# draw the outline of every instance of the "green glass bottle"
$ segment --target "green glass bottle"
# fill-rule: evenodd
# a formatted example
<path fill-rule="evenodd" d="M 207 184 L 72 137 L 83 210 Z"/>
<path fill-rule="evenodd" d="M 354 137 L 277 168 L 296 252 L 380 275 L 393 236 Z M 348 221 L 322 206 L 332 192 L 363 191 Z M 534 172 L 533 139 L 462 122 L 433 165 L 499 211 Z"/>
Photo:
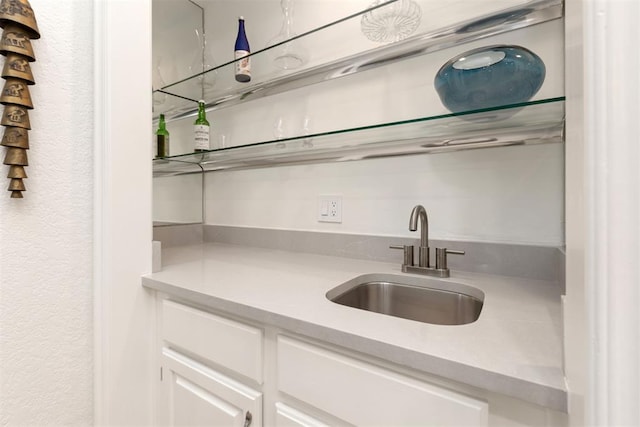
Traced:
<path fill-rule="evenodd" d="M 169 155 L 169 141 L 170 137 L 169 133 L 166 128 L 165 115 L 161 114 L 159 119 L 158 128 L 156 132 L 157 142 L 157 158 L 168 157 Z"/>
<path fill-rule="evenodd" d="M 194 137 L 195 145 L 194 152 L 208 151 L 210 149 L 209 140 L 209 131 L 210 127 L 209 123 L 206 118 L 205 103 L 203 100 L 200 100 L 198 104 L 198 116 L 194 124 Z"/>

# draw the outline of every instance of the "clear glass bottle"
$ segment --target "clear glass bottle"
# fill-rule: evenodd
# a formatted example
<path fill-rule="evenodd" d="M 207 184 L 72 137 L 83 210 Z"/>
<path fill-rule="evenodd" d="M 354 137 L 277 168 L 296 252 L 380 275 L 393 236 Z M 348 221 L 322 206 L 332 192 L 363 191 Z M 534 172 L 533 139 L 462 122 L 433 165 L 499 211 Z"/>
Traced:
<path fill-rule="evenodd" d="M 169 141 L 170 137 L 169 133 L 166 128 L 165 118 L 164 114 L 160 114 L 158 128 L 156 131 L 156 135 L 157 147 L 156 158 L 161 158 L 169 156 Z"/>
<path fill-rule="evenodd" d="M 308 59 L 308 52 L 300 45 L 299 40 L 287 41 L 298 35 L 293 30 L 294 0 L 281 0 L 280 3 L 283 20 L 280 32 L 268 42 L 267 46 L 272 46 L 283 43 L 269 50 L 274 65 L 278 68 L 286 70 L 298 68 L 304 65 Z"/>
<path fill-rule="evenodd" d="M 194 143 L 195 141 L 194 151 L 197 152 L 208 151 L 210 148 L 210 125 L 206 117 L 205 104 L 204 100 L 200 100 L 198 104 L 198 116 L 194 123 Z"/>
<path fill-rule="evenodd" d="M 212 58 L 207 45 L 206 35 L 203 31 L 201 34 L 199 29 L 195 29 L 195 39 L 197 48 L 192 61 L 189 67 L 189 76 L 199 75 L 192 79 L 197 96 L 204 97 L 212 92 L 212 90 L 217 80 L 217 71 L 211 70 L 217 66 Z"/>
<path fill-rule="evenodd" d="M 240 15 L 239 19 L 238 32 L 235 43 L 234 52 L 236 61 L 238 60 L 235 64 L 235 77 L 236 81 L 244 83 L 251 81 L 251 59 L 248 55 L 250 54 L 250 46 L 246 35 L 244 18 Z M 239 60 L 240 58 L 244 59 Z"/>

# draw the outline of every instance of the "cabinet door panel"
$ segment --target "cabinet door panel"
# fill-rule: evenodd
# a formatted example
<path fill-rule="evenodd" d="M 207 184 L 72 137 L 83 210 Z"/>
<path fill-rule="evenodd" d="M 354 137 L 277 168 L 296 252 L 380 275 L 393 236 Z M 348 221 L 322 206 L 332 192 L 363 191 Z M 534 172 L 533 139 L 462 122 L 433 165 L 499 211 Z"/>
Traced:
<path fill-rule="evenodd" d="M 263 334 L 262 330 L 181 304 L 167 300 L 163 300 L 161 338 L 168 342 L 235 371 L 262 384 L 262 360 Z"/>
<path fill-rule="evenodd" d="M 244 414 L 241 408 L 231 405 L 204 389 L 194 384 L 174 373 L 172 373 L 173 378 L 171 378 L 173 391 L 173 425 L 180 426 L 243 426 Z"/>
<path fill-rule="evenodd" d="M 175 426 L 225 426 L 244 427 L 248 415 L 251 420 L 251 426 L 260 426 L 262 422 L 262 394 L 222 374 L 171 349 L 163 348 L 161 361 L 164 374 L 162 400 L 160 404 L 160 418 L 163 424 Z"/>
<path fill-rule="evenodd" d="M 279 390 L 350 423 L 361 426 L 385 425 L 404 426 L 412 425 L 429 426 L 486 426 L 488 422 L 488 406 L 485 402 L 430 384 L 336 353 L 279 335 L 277 342 L 278 353 L 277 376 Z"/>

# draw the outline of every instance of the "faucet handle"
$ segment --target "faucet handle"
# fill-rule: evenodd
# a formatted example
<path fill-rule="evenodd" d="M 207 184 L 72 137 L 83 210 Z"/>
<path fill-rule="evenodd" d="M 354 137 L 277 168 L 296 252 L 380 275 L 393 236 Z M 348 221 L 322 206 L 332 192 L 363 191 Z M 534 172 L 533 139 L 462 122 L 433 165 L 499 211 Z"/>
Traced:
<path fill-rule="evenodd" d="M 465 251 L 455 250 L 450 250 L 445 248 L 446 253 L 448 254 L 465 255 Z"/>
<path fill-rule="evenodd" d="M 447 254 L 464 255 L 466 251 L 450 250 L 446 249 L 448 248 L 436 248 L 436 269 L 444 270 L 448 270 L 447 261 Z"/>
<path fill-rule="evenodd" d="M 403 250 L 404 252 L 404 258 L 403 265 L 413 266 L 414 264 L 414 247 L 411 245 L 390 245 L 389 248 Z"/>

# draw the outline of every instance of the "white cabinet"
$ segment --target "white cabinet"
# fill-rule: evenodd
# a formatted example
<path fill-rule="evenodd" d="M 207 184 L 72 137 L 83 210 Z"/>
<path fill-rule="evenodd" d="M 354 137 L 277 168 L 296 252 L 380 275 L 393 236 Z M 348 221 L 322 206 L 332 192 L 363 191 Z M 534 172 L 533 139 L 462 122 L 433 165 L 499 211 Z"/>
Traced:
<path fill-rule="evenodd" d="M 363 426 L 383 425 L 456 426 L 488 426 L 488 406 L 486 402 L 434 385 L 313 345 L 280 335 L 277 340 L 277 384 L 280 391 L 333 415 L 348 423 Z"/>
<path fill-rule="evenodd" d="M 562 414 L 516 399 L 440 379 L 431 375 L 363 356 L 309 337 L 299 336 L 271 326 L 229 317 L 170 300 L 160 295 L 158 302 L 157 361 L 162 374 L 156 390 L 157 424 L 171 426 L 274 426 L 278 427 L 399 426 L 561 426 L 566 425 L 566 417 Z"/>
<path fill-rule="evenodd" d="M 215 315 L 211 313 L 165 299 L 159 301 L 158 358 L 161 376 L 157 393 L 157 420 L 160 425 L 175 426 L 231 426 L 235 427 L 262 426 L 263 396 L 259 389 L 262 382 L 262 360 L 263 334 L 261 329 Z"/>
<path fill-rule="evenodd" d="M 162 374 L 159 407 L 159 421 L 161 425 L 176 426 L 227 426 L 239 427 L 260 426 L 262 422 L 262 394 L 196 361 L 168 348 L 163 348 L 161 358 Z"/>
<path fill-rule="evenodd" d="M 262 361 L 263 333 L 261 329 L 257 328 L 178 303 L 168 300 L 162 300 L 162 316 L 161 339 L 169 345 L 192 352 L 216 364 L 230 369 L 258 383 L 262 383 Z"/>

